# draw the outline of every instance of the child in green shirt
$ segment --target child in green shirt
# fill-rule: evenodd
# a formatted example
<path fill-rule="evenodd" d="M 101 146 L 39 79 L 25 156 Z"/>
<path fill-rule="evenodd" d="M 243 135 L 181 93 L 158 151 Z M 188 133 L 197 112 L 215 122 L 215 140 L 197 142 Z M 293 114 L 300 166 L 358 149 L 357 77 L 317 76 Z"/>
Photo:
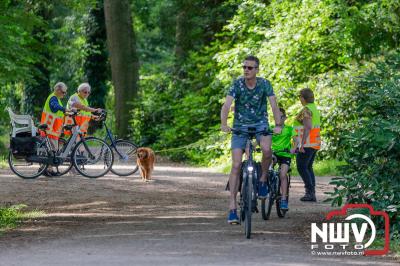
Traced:
<path fill-rule="evenodd" d="M 288 202 L 287 198 L 288 188 L 288 181 L 286 177 L 290 166 L 291 160 L 295 151 L 297 146 L 297 142 L 295 137 L 296 133 L 293 127 L 284 124 L 286 119 L 286 113 L 283 108 L 279 108 L 281 119 L 281 124 L 282 130 L 280 134 L 274 134 L 272 137 L 272 149 L 277 159 L 277 161 L 280 167 L 280 174 L 282 197 L 281 196 L 280 208 L 283 210 L 288 210 Z"/>

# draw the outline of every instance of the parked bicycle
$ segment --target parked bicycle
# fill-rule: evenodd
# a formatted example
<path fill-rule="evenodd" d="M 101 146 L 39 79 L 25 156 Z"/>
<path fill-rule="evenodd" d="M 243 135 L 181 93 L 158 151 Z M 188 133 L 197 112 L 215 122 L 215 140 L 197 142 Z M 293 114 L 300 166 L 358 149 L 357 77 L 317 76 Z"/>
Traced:
<path fill-rule="evenodd" d="M 104 176 L 111 168 L 113 163 L 114 157 L 110 147 L 105 141 L 94 137 L 85 137 L 76 123 L 75 119 L 77 112 L 70 113 L 75 124 L 63 126 L 67 130 L 72 130 L 72 135 L 67 141 L 63 140 L 60 141 L 60 147 L 58 151 L 54 151 L 48 138 L 47 134 L 43 137 L 29 136 L 31 137 L 12 137 L 10 143 L 10 150 L 8 158 L 8 162 L 11 169 L 17 176 L 27 179 L 31 179 L 36 178 L 45 172 L 49 166 L 56 167 L 58 175 L 62 175 L 68 172 L 74 166 L 77 171 L 84 176 L 94 178 Z M 38 128 L 44 132 L 46 132 L 48 125 L 43 123 Z M 80 140 L 76 143 L 79 135 Z"/>
<path fill-rule="evenodd" d="M 244 222 L 244 228 L 246 238 L 250 238 L 251 234 L 251 218 L 253 212 L 258 212 L 257 204 L 258 194 L 257 196 L 259 179 L 261 175 L 261 164 L 253 159 L 253 155 L 255 148 L 253 144 L 253 139 L 255 139 L 257 134 L 264 133 L 269 133 L 264 130 L 260 131 L 256 131 L 256 128 L 252 127 L 248 127 L 247 130 L 231 128 L 232 132 L 236 134 L 244 134 L 247 138 L 246 147 L 248 148 L 247 155 L 247 160 L 243 161 L 241 169 L 239 186 L 240 188 L 240 222 Z"/>
<path fill-rule="evenodd" d="M 111 168 L 111 172 L 117 175 L 122 176 L 128 176 L 135 173 L 138 169 L 137 162 L 137 145 L 132 142 L 128 140 L 118 139 L 115 138 L 111 130 L 107 126 L 105 122 L 107 117 L 107 113 L 104 109 L 101 113 L 95 113 L 93 114 L 98 115 L 100 120 L 103 124 L 106 130 L 106 135 L 104 139 L 109 145 L 113 151 L 114 157 L 114 162 Z"/>
<path fill-rule="evenodd" d="M 288 150 L 283 150 L 279 151 L 274 151 L 271 165 L 269 169 L 269 179 L 268 177 L 269 194 L 266 199 L 261 199 L 261 212 L 263 220 L 269 220 L 273 204 L 276 203 L 276 209 L 278 217 L 283 218 L 286 214 L 288 210 L 281 209 L 280 202 L 282 196 L 281 187 L 280 170 L 280 166 L 276 168 L 277 163 L 277 159 L 275 153 L 282 152 L 291 152 Z M 291 173 L 290 167 L 286 176 L 287 180 L 287 196 L 286 198 L 289 202 L 289 192 L 291 177 L 290 173 Z"/>

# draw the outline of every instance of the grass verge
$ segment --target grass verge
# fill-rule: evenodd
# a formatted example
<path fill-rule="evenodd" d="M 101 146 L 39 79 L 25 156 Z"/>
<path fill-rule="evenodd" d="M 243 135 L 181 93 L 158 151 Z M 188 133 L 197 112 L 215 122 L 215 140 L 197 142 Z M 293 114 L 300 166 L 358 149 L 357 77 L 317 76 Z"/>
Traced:
<path fill-rule="evenodd" d="M 27 207 L 26 205 L 22 204 L 17 204 L 19 205 L 14 205 L 7 207 L 0 207 L 0 233 L 4 232 L 6 230 L 14 228 L 23 220 L 26 219 L 35 218 L 39 217 L 43 215 L 43 212 L 39 211 L 34 211 L 24 212 L 23 209 Z"/>
<path fill-rule="evenodd" d="M 389 256 L 392 256 L 400 260 L 400 240 L 399 238 L 395 238 L 390 240 Z M 384 246 L 384 237 L 378 238 L 378 236 L 369 248 L 372 249 L 382 249 Z"/>

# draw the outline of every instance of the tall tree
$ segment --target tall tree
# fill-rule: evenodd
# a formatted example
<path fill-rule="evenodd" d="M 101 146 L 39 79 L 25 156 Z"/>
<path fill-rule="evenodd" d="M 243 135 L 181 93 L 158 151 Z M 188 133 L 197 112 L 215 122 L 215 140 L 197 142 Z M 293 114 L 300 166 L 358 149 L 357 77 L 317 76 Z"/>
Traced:
<path fill-rule="evenodd" d="M 175 46 L 175 50 L 176 68 L 179 69 L 179 66 L 184 62 L 191 45 L 190 36 L 191 28 L 191 24 L 190 11 L 191 3 L 187 0 L 177 0 L 177 9 L 178 7 L 176 18 L 176 26 L 175 39 L 176 43 Z"/>
<path fill-rule="evenodd" d="M 105 100 L 108 89 L 106 83 L 109 77 L 108 72 L 109 68 L 108 61 L 108 55 L 106 49 L 106 40 L 107 42 L 105 23 L 103 0 L 97 0 L 94 7 L 90 8 L 89 17 L 85 29 L 87 41 L 86 49 L 86 59 L 84 62 L 84 70 L 87 80 L 92 88 L 92 96 L 89 98 L 90 106 L 101 108 L 105 108 Z M 91 119 L 91 127 L 88 129 L 92 132 L 102 124 Z"/>
<path fill-rule="evenodd" d="M 115 1 L 111 0 L 104 0 L 104 7 L 106 26 L 108 48 L 110 53 L 110 58 L 112 78 L 115 94 L 115 109 L 116 131 L 119 136 L 124 137 L 128 136 L 128 128 L 130 117 L 130 112 L 134 100 L 137 95 L 138 88 L 139 68 L 139 62 L 136 50 L 135 36 L 132 22 L 131 9 L 128 0 Z"/>

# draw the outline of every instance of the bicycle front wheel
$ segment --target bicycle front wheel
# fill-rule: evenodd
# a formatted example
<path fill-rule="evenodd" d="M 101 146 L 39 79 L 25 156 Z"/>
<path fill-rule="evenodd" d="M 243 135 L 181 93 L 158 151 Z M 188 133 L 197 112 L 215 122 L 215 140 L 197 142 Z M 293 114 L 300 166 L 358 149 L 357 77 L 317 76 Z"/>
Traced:
<path fill-rule="evenodd" d="M 287 210 L 282 210 L 280 204 L 280 198 L 282 197 L 278 197 L 277 202 L 276 200 L 276 204 L 277 214 L 279 218 L 284 218 L 286 214 Z M 289 194 L 290 178 L 288 174 L 287 176 L 287 181 L 288 179 L 287 186 L 287 191 L 286 200 L 289 201 Z M 281 196 L 281 193 L 280 194 Z"/>
<path fill-rule="evenodd" d="M 73 165 L 72 161 L 71 160 L 71 152 L 67 158 L 66 157 L 62 164 L 56 166 L 58 175 L 61 176 L 69 172 Z M 58 143 L 58 153 L 56 154 L 60 154 L 65 148 L 68 142 L 64 139 L 63 138 L 59 138 Z"/>
<path fill-rule="evenodd" d="M 89 137 L 81 140 L 75 147 L 72 154 L 72 158 L 74 166 L 79 173 L 86 177 L 93 178 L 97 178 L 105 175 L 111 168 L 113 163 L 114 157 L 110 147 L 106 142 L 98 138 L 93 137 Z"/>
<path fill-rule="evenodd" d="M 262 217 L 264 220 L 268 220 L 270 217 L 272 207 L 276 198 L 276 185 L 275 183 L 277 182 L 276 178 L 277 178 L 275 173 L 272 173 L 269 177 L 268 179 L 269 191 L 268 197 L 266 199 L 262 199 L 261 202 L 261 211 Z"/>
<path fill-rule="evenodd" d="M 134 174 L 138 170 L 137 161 L 137 146 L 133 143 L 129 141 L 125 140 L 117 140 L 112 148 L 114 155 L 114 162 L 111 169 L 111 172 L 117 175 L 122 176 L 128 176 Z"/>
<path fill-rule="evenodd" d="M 245 197 L 245 204 L 244 208 L 245 212 L 245 223 L 244 221 L 245 228 L 245 232 L 246 238 L 250 239 L 251 233 L 251 226 L 252 206 L 252 197 L 253 193 L 252 176 L 247 173 L 247 177 L 245 180 L 245 192 L 246 190 Z"/>

